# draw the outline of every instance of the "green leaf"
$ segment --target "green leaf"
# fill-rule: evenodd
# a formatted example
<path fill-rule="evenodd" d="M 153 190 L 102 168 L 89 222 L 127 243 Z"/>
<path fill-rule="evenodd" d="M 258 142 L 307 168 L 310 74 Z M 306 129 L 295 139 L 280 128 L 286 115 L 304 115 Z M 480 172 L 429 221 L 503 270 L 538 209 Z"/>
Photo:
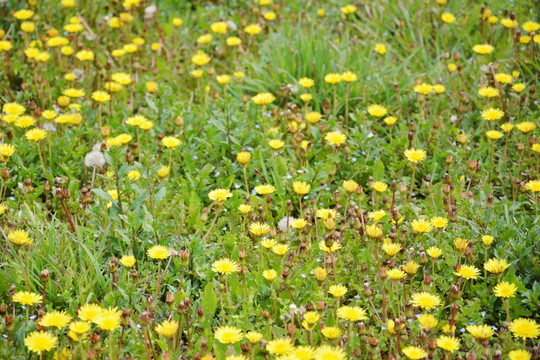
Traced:
<path fill-rule="evenodd" d="M 210 280 L 205 287 L 204 292 L 202 299 L 202 306 L 204 310 L 205 315 L 207 315 L 209 320 L 213 315 L 217 307 L 218 302 L 218 298 L 215 293 L 213 284 Z"/>

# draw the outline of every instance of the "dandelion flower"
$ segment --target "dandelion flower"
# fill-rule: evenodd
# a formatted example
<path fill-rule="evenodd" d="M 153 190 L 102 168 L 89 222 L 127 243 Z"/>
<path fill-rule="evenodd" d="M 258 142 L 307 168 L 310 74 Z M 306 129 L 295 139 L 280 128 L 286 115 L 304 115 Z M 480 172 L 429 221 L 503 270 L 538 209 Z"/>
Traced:
<path fill-rule="evenodd" d="M 425 292 L 422 292 L 418 293 L 414 293 L 412 296 L 411 301 L 414 306 L 417 306 L 423 308 L 421 309 L 429 310 L 438 306 L 441 304 L 441 300 L 440 300 L 439 296 L 435 295 Z"/>
<path fill-rule="evenodd" d="M 507 281 L 504 281 L 499 283 L 495 286 L 493 291 L 494 293 L 497 297 L 506 298 L 514 297 L 516 292 L 517 292 L 517 288 L 515 284 L 506 282 Z"/>
<path fill-rule="evenodd" d="M 225 258 L 216 261 L 212 263 L 212 271 L 216 272 L 220 274 L 227 275 L 231 274 L 231 273 L 240 271 L 240 268 L 237 262 L 227 258 Z"/>
<path fill-rule="evenodd" d="M 402 349 L 403 354 L 407 356 L 408 359 L 415 360 L 419 360 L 425 358 L 427 355 L 426 351 L 421 348 L 414 346 L 409 346 Z"/>
<path fill-rule="evenodd" d="M 266 346 L 266 350 L 270 353 L 274 355 L 282 355 L 287 354 L 293 351 L 294 350 L 294 346 L 290 338 L 277 338 L 279 339 L 270 340 Z"/>
<path fill-rule="evenodd" d="M 494 334 L 494 331 L 490 326 L 486 325 L 470 325 L 466 327 L 466 329 L 475 339 L 482 340 L 486 339 L 490 337 Z"/>
<path fill-rule="evenodd" d="M 523 318 L 519 318 L 512 321 L 510 325 L 509 329 L 515 337 L 519 337 L 523 339 L 532 338 L 537 338 L 540 334 L 540 325 L 536 323 L 536 321 L 532 319 Z"/>
<path fill-rule="evenodd" d="M 12 298 L 14 302 L 19 303 L 26 306 L 35 304 L 40 303 L 43 299 L 41 295 L 32 292 L 24 291 L 19 291 L 14 294 Z"/>
<path fill-rule="evenodd" d="M 56 337 L 52 334 L 47 332 L 41 331 L 34 331 L 27 336 L 24 341 L 25 346 L 31 351 L 40 354 L 45 351 L 49 351 L 56 347 L 58 342 Z"/>
<path fill-rule="evenodd" d="M 156 332 L 162 335 L 166 338 L 170 338 L 169 339 L 174 337 L 179 326 L 179 323 L 176 321 L 168 321 L 166 320 L 161 323 L 155 328 Z"/>
<path fill-rule="evenodd" d="M 147 250 L 147 254 L 150 258 L 158 260 L 162 260 L 168 258 L 171 254 L 170 249 L 166 247 L 160 245 L 156 245 Z"/>

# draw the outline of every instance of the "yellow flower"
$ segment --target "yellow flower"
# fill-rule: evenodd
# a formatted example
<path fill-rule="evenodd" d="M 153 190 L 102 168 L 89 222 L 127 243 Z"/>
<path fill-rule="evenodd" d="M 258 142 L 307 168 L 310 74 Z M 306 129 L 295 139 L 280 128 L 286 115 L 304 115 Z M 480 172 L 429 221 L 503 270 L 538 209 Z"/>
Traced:
<path fill-rule="evenodd" d="M 540 180 L 530 180 L 532 181 L 528 181 L 525 186 L 526 189 L 531 191 L 532 192 L 540 192 Z"/>
<path fill-rule="evenodd" d="M 328 326 L 322 329 L 321 328 L 321 332 L 324 337 L 331 340 L 335 339 L 340 336 L 341 332 L 341 331 L 339 328 L 331 326 Z"/>
<path fill-rule="evenodd" d="M 314 80 L 311 79 L 306 77 L 304 77 L 300 79 L 299 78 L 298 82 L 301 86 L 307 89 L 308 88 L 312 87 L 314 84 Z"/>
<path fill-rule="evenodd" d="M 206 53 L 201 50 L 199 50 L 196 54 L 192 56 L 191 61 L 195 64 L 199 66 L 201 66 L 205 65 L 209 63 L 211 59 Z"/>
<path fill-rule="evenodd" d="M 319 242 L 319 249 L 320 249 L 325 252 L 329 253 L 334 252 L 342 248 L 342 247 L 339 243 L 334 241 L 330 247 L 326 246 L 324 239 Z"/>
<path fill-rule="evenodd" d="M 529 360 L 531 359 L 531 355 L 527 350 L 523 350 L 519 349 L 520 350 L 513 350 L 509 352 L 508 356 L 510 360 Z"/>
<path fill-rule="evenodd" d="M 421 149 L 416 149 L 413 148 L 405 150 L 404 154 L 407 159 L 411 162 L 416 163 L 423 161 L 425 159 L 427 155 L 425 151 Z"/>
<path fill-rule="evenodd" d="M 148 92 L 149 93 L 154 94 L 158 91 L 157 84 L 155 81 L 150 81 L 145 84 L 145 87 Z"/>
<path fill-rule="evenodd" d="M 381 209 L 382 210 L 376 210 L 368 213 L 368 218 L 374 220 L 376 223 L 388 213 L 386 211 Z"/>
<path fill-rule="evenodd" d="M 206 34 L 199 36 L 196 41 L 198 43 L 202 45 L 206 45 L 210 43 L 213 38 L 214 37 L 210 34 Z"/>
<path fill-rule="evenodd" d="M 514 125 L 510 123 L 505 123 L 500 126 L 502 130 L 506 133 L 508 133 L 513 130 Z"/>
<path fill-rule="evenodd" d="M 367 319 L 366 312 L 365 310 L 357 306 L 343 306 L 339 308 L 338 307 L 337 314 L 338 318 L 344 319 L 350 321 L 360 321 L 365 320 Z"/>
<path fill-rule="evenodd" d="M 506 282 L 507 281 L 504 281 L 499 283 L 495 286 L 493 291 L 496 296 L 498 297 L 507 298 L 514 297 L 516 292 L 517 292 L 517 288 L 515 284 Z"/>
<path fill-rule="evenodd" d="M 437 339 L 436 343 L 438 347 L 442 349 L 452 353 L 455 351 L 459 350 L 460 344 L 460 343 L 459 339 L 450 336 L 442 335 Z"/>
<path fill-rule="evenodd" d="M 325 136 L 325 140 L 332 145 L 340 146 L 346 142 L 347 136 L 344 134 L 338 131 L 332 131 L 334 132 L 330 132 Z"/>
<path fill-rule="evenodd" d="M 127 268 L 129 268 L 133 267 L 136 261 L 135 257 L 130 255 L 125 255 L 121 257 L 119 261 L 121 264 Z"/>
<path fill-rule="evenodd" d="M 10 157 L 14 154 L 15 150 L 15 146 L 13 144 L 9 144 L 5 143 L 4 144 L 0 144 L 0 154 L 1 156 L 9 158 Z"/>
<path fill-rule="evenodd" d="M 425 95 L 427 95 L 432 92 L 434 91 L 434 89 L 432 85 L 426 83 L 422 83 L 417 85 L 414 87 L 414 92 Z"/>
<path fill-rule="evenodd" d="M 434 90 L 436 94 L 441 94 L 445 92 L 446 90 L 446 88 L 441 84 L 437 84 L 433 85 L 433 90 Z"/>
<path fill-rule="evenodd" d="M 305 93 L 300 95 L 300 99 L 306 103 L 307 103 L 312 100 L 312 95 L 308 93 Z"/>
<path fill-rule="evenodd" d="M 404 271 L 397 269 L 391 269 L 386 272 L 388 277 L 393 280 L 400 280 L 404 278 L 406 274 L 405 273 Z"/>
<path fill-rule="evenodd" d="M 522 83 L 517 83 L 512 86 L 512 90 L 514 90 L 514 91 L 519 93 L 520 92 L 524 90 L 525 89 L 525 85 Z"/>
<path fill-rule="evenodd" d="M 71 98 L 77 98 L 85 96 L 85 91 L 80 89 L 70 88 L 69 88 L 65 90 L 64 89 L 63 94 Z"/>
<path fill-rule="evenodd" d="M 216 77 L 216 81 L 221 85 L 225 85 L 230 82 L 231 78 L 231 76 L 226 74 L 223 74 Z"/>
<path fill-rule="evenodd" d="M 275 186 L 274 186 L 270 184 L 262 184 L 264 185 L 259 185 L 254 188 L 255 192 L 260 195 L 267 195 L 272 193 L 276 190 Z"/>
<path fill-rule="evenodd" d="M 221 202 L 228 199 L 228 198 L 232 197 L 232 194 L 230 190 L 226 189 L 219 188 L 209 192 L 208 196 L 210 200 L 212 200 L 216 202 Z"/>
<path fill-rule="evenodd" d="M 35 128 L 34 129 L 28 130 L 25 134 L 25 136 L 28 140 L 35 141 L 35 142 L 43 140 L 47 135 L 47 131 L 43 129 Z"/>
<path fill-rule="evenodd" d="M 371 185 L 374 190 L 380 193 L 384 192 L 388 189 L 388 185 L 386 183 L 379 181 L 375 181 L 377 182 L 373 182 L 372 185 Z"/>
<path fill-rule="evenodd" d="M 26 110 L 26 108 L 22 105 L 15 102 L 10 102 L 12 103 L 5 103 L 2 108 L 3 112 L 9 115 L 15 115 L 19 116 L 23 114 Z"/>
<path fill-rule="evenodd" d="M 275 97 L 270 93 L 259 93 L 254 96 L 251 99 L 254 103 L 261 106 L 270 104 L 271 103 L 275 100 Z"/>
<path fill-rule="evenodd" d="M 371 224 L 366 226 L 366 234 L 371 238 L 380 238 L 383 234 L 383 232 L 381 228 L 376 224 Z"/>
<path fill-rule="evenodd" d="M 376 43 L 374 47 L 374 50 L 381 55 L 382 55 L 386 54 L 387 50 L 386 45 L 382 43 Z"/>
<path fill-rule="evenodd" d="M 414 234 L 421 234 L 430 232 L 433 228 L 431 224 L 428 220 L 422 218 L 420 219 L 416 219 L 411 222 L 411 224 L 412 230 Z"/>
<path fill-rule="evenodd" d="M 30 245 L 33 241 L 29 236 L 27 232 L 23 230 L 14 230 L 8 234 L 8 240 L 15 245 L 21 246 L 24 245 Z"/>
<path fill-rule="evenodd" d="M 450 24 L 454 22 L 455 22 L 456 19 L 454 15 L 450 13 L 446 12 L 441 15 L 441 20 L 445 22 L 446 23 Z"/>
<path fill-rule="evenodd" d="M 522 339 L 533 338 L 537 338 L 540 334 L 540 325 L 536 323 L 536 321 L 532 319 L 523 318 L 519 318 L 512 321 L 510 325 L 509 329 L 515 337 L 521 337 Z"/>
<path fill-rule="evenodd" d="M 4 51 L 8 51 L 12 49 L 13 47 L 13 43 L 7 40 L 0 40 L 0 53 Z"/>
<path fill-rule="evenodd" d="M 403 354 L 407 356 L 408 359 L 415 360 L 419 360 L 425 358 L 427 355 L 426 351 L 421 348 L 414 346 L 409 346 L 402 349 Z"/>
<path fill-rule="evenodd" d="M 500 274 L 506 270 L 510 265 L 506 260 L 507 259 L 498 259 L 494 258 L 489 260 L 484 264 L 484 269 L 488 271 L 493 274 Z"/>
<path fill-rule="evenodd" d="M 271 270 L 264 270 L 262 274 L 262 275 L 268 282 L 272 282 L 277 276 L 277 272 L 273 269 L 269 269 Z"/>
<path fill-rule="evenodd" d="M 157 172 L 158 176 L 162 178 L 163 178 L 167 177 L 170 171 L 170 167 L 165 165 L 163 165 Z"/>
<path fill-rule="evenodd" d="M 518 22 L 509 18 L 503 18 L 505 19 L 501 19 L 500 22 L 505 28 L 513 28 L 518 26 Z"/>
<path fill-rule="evenodd" d="M 516 125 L 516 128 L 520 131 L 526 134 L 536 129 L 536 125 L 534 123 L 526 121 L 527 122 L 522 122 Z"/>
<path fill-rule="evenodd" d="M 94 59 L 94 55 L 93 51 L 87 50 L 79 50 L 75 56 L 78 60 L 83 61 L 93 61 Z"/>
<path fill-rule="evenodd" d="M 327 276 L 327 272 L 324 268 L 318 267 L 313 270 L 315 278 L 320 282 L 326 280 Z"/>
<path fill-rule="evenodd" d="M 468 246 L 469 244 L 469 239 L 457 238 L 454 240 L 454 245 L 458 251 L 462 254 Z"/>
<path fill-rule="evenodd" d="M 335 73 L 330 73 L 326 75 L 325 74 L 324 81 L 327 83 L 335 85 L 343 80 L 341 74 Z"/>
<path fill-rule="evenodd" d="M 314 355 L 314 360 L 347 360 L 348 358 L 346 354 L 341 347 L 338 346 L 322 345 L 316 349 Z"/>
<path fill-rule="evenodd" d="M 277 150 L 284 146 L 285 143 L 282 141 L 278 139 L 273 139 L 268 142 L 269 146 L 273 148 L 275 150 Z"/>
<path fill-rule="evenodd" d="M 310 112 L 305 115 L 306 122 L 307 121 L 312 124 L 315 124 L 319 122 L 322 116 L 319 112 Z"/>
<path fill-rule="evenodd" d="M 473 335 L 473 337 L 477 339 L 482 340 L 486 339 L 490 337 L 494 334 L 494 331 L 490 326 L 486 325 L 470 325 L 466 327 L 466 330 Z"/>
<path fill-rule="evenodd" d="M 241 204 L 238 208 L 238 209 L 241 213 L 245 215 L 252 211 L 252 206 L 245 204 Z"/>
<path fill-rule="evenodd" d="M 165 147 L 173 149 L 181 144 L 181 140 L 177 138 L 171 136 L 167 136 L 162 139 L 161 142 Z"/>
<path fill-rule="evenodd" d="M 494 237 L 489 235 L 483 235 L 481 239 L 484 245 L 484 246 L 489 247 L 492 243 L 494 239 Z"/>
<path fill-rule="evenodd" d="M 347 180 L 343 182 L 343 187 L 348 193 L 352 193 L 356 192 L 359 186 L 354 180 Z"/>
<path fill-rule="evenodd" d="M 15 303 L 19 303 L 26 306 L 33 305 L 39 303 L 41 303 L 43 298 L 41 295 L 31 292 L 23 291 L 19 291 L 14 294 L 12 299 Z"/>
<path fill-rule="evenodd" d="M 282 256 L 286 254 L 289 249 L 289 246 L 285 244 L 277 244 L 272 247 L 272 252 L 280 256 Z"/>
<path fill-rule="evenodd" d="M 472 265 L 461 265 L 461 266 L 458 271 L 457 270 L 454 274 L 459 276 L 465 279 L 476 279 L 480 273 L 480 270 L 478 269 Z"/>
<path fill-rule="evenodd" d="M 39 321 L 39 325 L 45 327 L 55 327 L 59 329 L 66 327 L 70 322 L 72 317 L 64 311 L 53 311 L 45 314 Z"/>
<path fill-rule="evenodd" d="M 242 40 L 240 38 L 233 36 L 226 38 L 226 42 L 227 46 L 233 47 L 236 46 L 240 45 L 242 42 Z"/>
<path fill-rule="evenodd" d="M 344 296 L 347 291 L 347 287 L 346 287 L 342 285 L 333 285 L 329 287 L 328 293 L 329 293 L 336 298 L 340 298 L 340 297 Z"/>
<path fill-rule="evenodd" d="M 294 181 L 293 184 L 293 188 L 294 192 L 298 195 L 304 195 L 308 194 L 311 188 L 311 185 L 307 184 L 306 182 L 300 181 Z"/>
<path fill-rule="evenodd" d="M 263 336 L 264 335 L 260 333 L 255 331 L 250 331 L 245 334 L 246 339 L 253 344 L 255 344 L 262 340 Z"/>
<path fill-rule="evenodd" d="M 488 44 L 479 44 L 473 46 L 473 51 L 479 54 L 484 55 L 492 53 L 494 49 L 494 47 Z"/>
<path fill-rule="evenodd" d="M 174 337 L 179 326 L 179 323 L 176 321 L 169 321 L 165 320 L 155 328 L 155 331 L 160 334 L 169 339 Z"/>
<path fill-rule="evenodd" d="M 431 258 L 436 259 L 442 255 L 442 250 L 438 248 L 434 247 L 430 247 L 426 252 Z"/>
<path fill-rule="evenodd" d="M 91 327 L 91 323 L 84 321 L 74 321 L 69 325 L 69 329 L 75 333 L 79 335 L 83 334 L 89 331 Z"/>
<path fill-rule="evenodd" d="M 478 94 L 483 97 L 488 98 L 496 97 L 499 96 L 500 93 L 499 93 L 498 89 L 491 87 L 487 86 L 489 87 L 483 87 L 478 90 Z"/>
<path fill-rule="evenodd" d="M 352 72 L 348 71 L 341 73 L 342 80 L 349 83 L 352 82 L 357 81 L 358 78 L 356 74 Z"/>
<path fill-rule="evenodd" d="M 94 304 L 85 304 L 80 307 L 80 308 L 78 312 L 78 317 L 83 320 L 91 322 L 94 322 L 95 318 L 103 312 L 105 311 L 100 305 Z"/>
<path fill-rule="evenodd" d="M 266 350 L 270 353 L 274 355 L 282 355 L 287 354 L 293 351 L 294 350 L 294 346 L 290 338 L 278 338 L 268 342 L 266 346 Z"/>
<path fill-rule="evenodd" d="M 397 117 L 393 116 L 387 116 L 389 117 L 385 117 L 383 120 L 387 125 L 392 126 L 396 123 L 397 119 Z"/>
<path fill-rule="evenodd" d="M 41 331 L 34 331 L 27 336 L 24 340 L 25 346 L 31 351 L 40 354 L 45 351 L 49 351 L 56 347 L 58 342 L 56 337 L 52 334 L 47 332 Z"/>
<path fill-rule="evenodd" d="M 430 221 L 432 225 L 439 229 L 446 227 L 448 224 L 448 219 L 447 219 L 443 217 L 433 217 Z"/>
<path fill-rule="evenodd" d="M 449 71 L 449 72 L 453 72 L 454 71 L 457 69 L 457 65 L 453 63 L 451 63 L 447 65 L 447 67 Z"/>
<path fill-rule="evenodd" d="M 132 170 L 128 172 L 127 177 L 131 180 L 137 181 L 141 176 L 141 173 L 139 171 L 135 170 Z"/>
<path fill-rule="evenodd" d="M 387 108 L 382 105 L 376 104 L 371 104 L 367 109 L 368 113 L 373 116 L 376 117 L 381 117 L 385 116 L 388 112 Z"/>
<path fill-rule="evenodd" d="M 264 223 L 256 222 L 252 222 L 249 226 L 249 230 L 253 235 L 261 237 L 270 231 L 270 227 L 268 224 Z"/>
<path fill-rule="evenodd" d="M 435 317 L 435 316 L 428 314 L 421 314 L 418 318 L 418 320 L 420 324 L 423 329 L 433 329 L 437 326 L 438 322 L 438 321 Z"/>
<path fill-rule="evenodd" d="M 180 18 L 176 18 L 178 17 L 174 18 L 172 22 L 175 27 L 178 27 L 182 25 L 183 24 L 183 20 Z"/>
<path fill-rule="evenodd" d="M 112 331 L 120 327 L 121 312 L 115 308 L 109 308 L 107 309 L 103 309 L 101 313 L 100 313 L 95 317 L 93 322 L 101 329 L 107 331 Z"/>
<path fill-rule="evenodd" d="M 343 14 L 348 15 L 353 13 L 357 11 L 357 7 L 351 4 L 348 4 L 348 5 L 341 7 L 340 10 Z"/>
<path fill-rule="evenodd" d="M 306 220 L 304 219 L 296 219 L 292 221 L 291 220 L 290 225 L 294 228 L 300 230 L 304 228 L 308 224 Z"/>
<path fill-rule="evenodd" d="M 257 24 L 250 24 L 244 28 L 244 31 L 248 34 L 252 36 L 254 36 L 260 33 L 262 30 L 261 26 L 260 26 Z"/>
<path fill-rule="evenodd" d="M 402 247 L 402 245 L 398 243 L 385 242 L 382 246 L 382 248 L 385 252 L 387 255 L 392 256 L 396 255 L 397 253 L 401 251 Z"/>
<path fill-rule="evenodd" d="M 500 139 L 504 135 L 502 132 L 495 130 L 491 130 L 486 132 L 486 136 L 491 140 L 496 140 Z"/>
<path fill-rule="evenodd" d="M 212 263 L 212 271 L 216 272 L 220 274 L 227 275 L 231 274 L 231 273 L 240 271 L 240 267 L 237 262 L 227 258 L 223 258 Z"/>
<path fill-rule="evenodd" d="M 147 250 L 147 254 L 150 258 L 158 260 L 162 260 L 168 258 L 171 254 L 171 252 L 169 248 L 160 245 L 156 245 Z"/>
<path fill-rule="evenodd" d="M 413 294 L 411 299 L 411 303 L 415 306 L 421 307 L 423 309 L 428 310 L 436 307 L 440 305 L 442 303 L 441 302 L 440 298 L 436 295 L 431 294 L 426 292 L 421 292 L 419 293 L 415 293 Z"/>
<path fill-rule="evenodd" d="M 500 83 L 506 84 L 511 83 L 513 79 L 512 75 L 504 73 L 497 73 L 495 76 L 495 80 Z"/>
<path fill-rule="evenodd" d="M 32 22 L 22 22 L 20 28 L 26 33 L 32 33 L 35 29 L 35 24 Z"/>
<path fill-rule="evenodd" d="M 34 11 L 32 10 L 26 9 L 23 9 L 16 11 L 13 15 L 16 19 L 21 20 L 27 20 L 31 18 L 34 14 Z"/>

